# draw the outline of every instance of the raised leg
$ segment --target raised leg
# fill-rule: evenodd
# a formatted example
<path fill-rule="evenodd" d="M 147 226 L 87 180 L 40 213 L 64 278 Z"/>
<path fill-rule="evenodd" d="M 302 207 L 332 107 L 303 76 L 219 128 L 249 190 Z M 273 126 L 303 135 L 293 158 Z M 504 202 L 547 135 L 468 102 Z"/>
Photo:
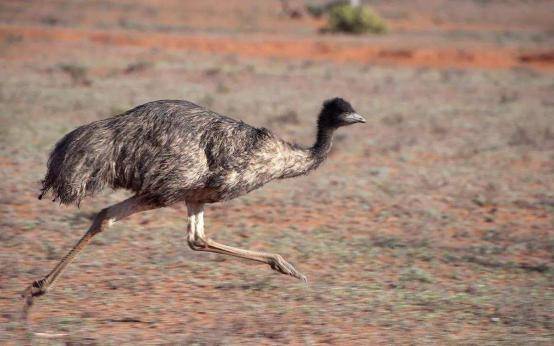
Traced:
<path fill-rule="evenodd" d="M 206 237 L 204 233 L 203 210 L 203 204 L 187 203 L 189 218 L 187 229 L 187 241 L 192 250 L 211 252 L 234 256 L 259 262 L 268 264 L 273 269 L 279 272 L 299 279 L 307 282 L 307 277 L 295 269 L 291 264 L 284 260 L 282 256 L 270 253 L 247 250 L 233 247 L 218 243 L 211 239 Z"/>
<path fill-rule="evenodd" d="M 33 302 L 33 298 L 45 294 L 53 285 L 65 269 L 92 239 L 95 235 L 105 230 L 114 222 L 122 219 L 132 214 L 143 211 L 155 208 L 155 207 L 145 203 L 140 197 L 131 197 L 131 198 L 102 210 L 97 214 L 90 227 L 83 237 L 77 243 L 61 260 L 53 269 L 50 273 L 40 280 L 34 281 L 22 294 L 25 299 L 24 314 L 25 318 L 28 310 Z"/>

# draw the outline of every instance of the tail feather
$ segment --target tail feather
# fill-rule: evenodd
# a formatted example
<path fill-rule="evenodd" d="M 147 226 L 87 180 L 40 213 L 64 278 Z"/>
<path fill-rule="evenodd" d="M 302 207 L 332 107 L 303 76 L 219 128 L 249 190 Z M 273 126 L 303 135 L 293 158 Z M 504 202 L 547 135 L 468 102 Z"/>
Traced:
<path fill-rule="evenodd" d="M 42 182 L 42 188 L 38 198 L 42 199 L 46 194 L 51 193 L 54 201 L 58 201 L 63 204 L 79 204 L 84 197 L 90 196 L 100 191 L 107 185 L 112 185 L 113 175 L 109 158 L 113 141 L 113 137 L 100 130 L 97 124 L 93 123 L 78 128 L 64 136 L 55 146 L 50 155 L 47 166 L 47 172 Z"/>

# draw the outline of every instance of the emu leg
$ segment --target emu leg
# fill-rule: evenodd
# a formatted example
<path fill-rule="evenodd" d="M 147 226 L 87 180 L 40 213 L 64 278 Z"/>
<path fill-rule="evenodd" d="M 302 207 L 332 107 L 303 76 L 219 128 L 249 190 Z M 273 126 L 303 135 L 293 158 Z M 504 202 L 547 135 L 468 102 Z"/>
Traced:
<path fill-rule="evenodd" d="M 189 220 L 187 228 L 187 240 L 190 247 L 196 251 L 202 251 L 223 254 L 251 260 L 267 264 L 274 270 L 279 272 L 302 280 L 307 283 L 307 277 L 297 270 L 281 256 L 277 254 L 247 250 L 233 247 L 218 243 L 211 239 L 206 237 L 204 233 L 203 210 L 203 204 L 197 204 L 187 203 L 187 207 L 189 216 Z"/>
<path fill-rule="evenodd" d="M 131 198 L 102 210 L 97 214 L 90 227 L 83 237 L 77 243 L 61 260 L 53 269 L 50 273 L 40 280 L 34 281 L 30 286 L 26 288 L 22 295 L 25 300 L 25 304 L 23 310 L 23 316 L 26 320 L 29 309 L 33 303 L 33 298 L 43 295 L 48 291 L 59 278 L 64 270 L 85 247 L 91 241 L 94 236 L 107 228 L 114 222 L 122 219 L 132 214 L 143 211 L 155 208 L 143 202 L 140 197 L 131 197 Z"/>

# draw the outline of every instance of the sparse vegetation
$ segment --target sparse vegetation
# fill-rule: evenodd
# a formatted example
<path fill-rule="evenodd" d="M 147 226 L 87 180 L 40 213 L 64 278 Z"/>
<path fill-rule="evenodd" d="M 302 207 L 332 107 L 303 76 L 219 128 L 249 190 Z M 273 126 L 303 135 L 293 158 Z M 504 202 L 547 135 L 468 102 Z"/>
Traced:
<path fill-rule="evenodd" d="M 131 73 L 135 73 L 142 72 L 153 67 L 153 63 L 149 61 L 139 61 L 132 63 L 128 64 L 126 68 L 124 69 L 124 73 L 128 74 Z"/>
<path fill-rule="evenodd" d="M 70 77 L 73 84 L 81 86 L 89 86 L 93 83 L 91 81 L 87 75 L 87 68 L 81 65 L 68 63 L 64 63 L 59 65 L 59 69 L 64 72 Z"/>
<path fill-rule="evenodd" d="M 343 4 L 334 6 L 329 10 L 328 27 L 325 29 L 332 32 L 341 32 L 357 34 L 367 33 L 378 34 L 382 34 L 388 31 L 385 21 L 370 8 L 366 6 L 359 6 L 355 7 L 347 4 Z"/>
<path fill-rule="evenodd" d="M 401 281 L 416 281 L 424 283 L 432 283 L 434 280 L 432 276 L 424 270 L 417 267 L 409 267 L 401 273 L 400 280 Z"/>
<path fill-rule="evenodd" d="M 16 344 L 21 329 L 19 293 L 34 279 L 41 276 L 83 235 L 97 210 L 128 197 L 125 193 L 105 194 L 83 201 L 79 210 L 35 199 L 48 152 L 61 136 L 80 125 L 117 114 L 148 100 L 182 97 L 306 144 L 313 140 L 313 124 L 320 100 L 338 94 L 349 97 L 369 123 L 335 141 L 332 159 L 312 175 L 269 185 L 236 201 L 207 206 L 207 234 L 228 245 L 279 252 L 306 273 L 311 283 L 306 287 L 262 267 L 216 254 L 201 254 L 188 250 L 184 234 L 186 209 L 183 205 L 138 214 L 95 237 L 89 248 L 69 268 L 62 282 L 37 304 L 29 322 L 31 344 L 211 344 L 459 345 L 548 345 L 552 343 L 554 216 L 552 93 L 552 72 L 536 68 L 472 68 L 471 64 L 451 70 L 429 65 L 383 66 L 368 60 L 357 62 L 264 56 L 230 55 L 228 51 L 180 49 L 180 32 L 213 38 L 215 32 L 233 27 L 231 6 L 248 6 L 262 31 L 274 18 L 287 23 L 279 31 L 301 33 L 303 42 L 322 42 L 333 49 L 350 40 L 362 45 L 390 38 L 352 38 L 316 36 L 308 19 L 291 21 L 281 16 L 265 17 L 265 1 L 205 2 L 193 12 L 180 10 L 179 19 L 197 12 L 218 21 L 191 22 L 190 27 L 161 28 L 154 21 L 174 17 L 175 9 L 189 9 L 194 2 L 181 1 L 152 17 L 152 2 L 137 0 L 124 5 L 87 4 L 87 18 L 101 18 L 95 28 L 84 26 L 81 6 L 31 0 L 23 2 L 0 2 L 0 19 L 25 28 L 15 42 L 6 34 L 0 52 L 0 278 L 0 344 Z M 471 17 L 473 0 L 441 1 L 443 13 L 451 13 L 460 1 L 470 5 L 455 18 L 473 23 L 469 45 L 494 45 L 499 34 L 480 27 L 481 12 Z M 500 13 L 498 21 L 527 23 L 548 4 L 490 1 L 486 9 Z M 450 40 L 452 31 L 442 32 L 439 25 L 432 33 L 396 32 L 390 45 L 413 45 L 413 39 L 434 43 Z M 370 2 L 388 16 L 400 8 L 403 21 L 410 21 L 413 2 L 386 2 Z M 508 27 L 511 47 L 541 46 L 541 42 L 526 40 L 534 34 Z M 84 32 L 89 29 L 103 32 L 92 40 L 68 41 L 56 40 L 57 33 Z M 112 43 L 99 40 L 112 29 L 121 34 L 120 17 L 142 25 L 131 28 Z M 65 18 L 55 29 L 40 23 L 37 7 Z M 94 83 L 85 88 L 59 66 L 68 62 Z M 27 36 L 29 22 L 48 32 L 48 40 Z M 141 45 L 141 38 L 152 34 L 163 39 L 161 46 Z M 36 333 L 68 335 L 50 339 Z M 149 60 L 154 66 L 138 67 Z"/>
<path fill-rule="evenodd" d="M 328 32 L 340 32 L 356 34 L 368 33 L 377 34 L 382 34 L 387 32 L 388 28 L 385 21 L 371 8 L 367 6 L 354 6 L 347 0 L 334 0 L 323 4 L 317 3 L 310 3 L 306 5 L 306 11 L 315 18 L 319 18 L 326 15 L 328 19 L 328 25 L 321 31 Z"/>

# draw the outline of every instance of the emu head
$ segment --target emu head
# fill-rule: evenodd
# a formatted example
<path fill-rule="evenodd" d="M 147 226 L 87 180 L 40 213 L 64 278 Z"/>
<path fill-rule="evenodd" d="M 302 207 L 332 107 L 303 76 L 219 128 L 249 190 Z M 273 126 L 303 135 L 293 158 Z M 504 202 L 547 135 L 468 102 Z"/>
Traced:
<path fill-rule="evenodd" d="M 341 98 L 334 98 L 325 101 L 319 116 L 318 125 L 321 128 L 331 128 L 335 129 L 340 127 L 358 123 L 364 123 L 367 121 L 354 110 L 350 103 Z"/>

